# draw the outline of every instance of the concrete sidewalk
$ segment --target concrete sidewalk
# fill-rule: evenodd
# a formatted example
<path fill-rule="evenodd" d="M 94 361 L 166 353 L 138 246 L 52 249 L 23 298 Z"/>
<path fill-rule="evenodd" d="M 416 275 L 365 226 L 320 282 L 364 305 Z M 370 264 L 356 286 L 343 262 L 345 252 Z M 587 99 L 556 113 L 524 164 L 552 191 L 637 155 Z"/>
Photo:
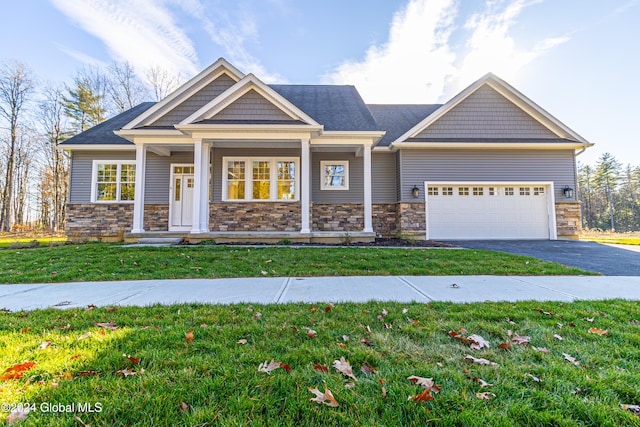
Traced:
<path fill-rule="evenodd" d="M 608 299 L 617 298 L 640 300 L 640 276 L 352 276 L 344 277 L 282 278 L 194 279 L 64 283 L 58 284 L 0 285 L 0 309 L 5 308 L 14 311 L 57 307 L 61 308 L 82 307 L 92 304 L 98 306 L 143 306 L 155 304 L 197 303 L 225 304 L 247 302 L 259 304 L 298 302 L 365 302 L 370 300 L 412 302 L 449 301 L 459 303 L 491 301 L 519 301 L 528 300 L 551 301 L 571 301 L 581 299 Z"/>

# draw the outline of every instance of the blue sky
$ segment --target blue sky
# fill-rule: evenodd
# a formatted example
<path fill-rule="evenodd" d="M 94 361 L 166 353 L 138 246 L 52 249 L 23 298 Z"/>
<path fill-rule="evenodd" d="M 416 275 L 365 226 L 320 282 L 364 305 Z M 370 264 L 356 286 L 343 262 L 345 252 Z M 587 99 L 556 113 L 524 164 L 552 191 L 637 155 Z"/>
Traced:
<path fill-rule="evenodd" d="M 493 71 L 595 145 L 579 157 L 580 162 L 594 163 L 603 152 L 610 152 L 624 163 L 640 164 L 639 110 L 640 88 L 637 74 L 640 69 L 640 0 L 326 0 L 320 1 L 274 0 L 23 0 L 3 4 L 5 20 L 0 28 L 0 60 L 14 58 L 29 65 L 41 81 L 70 82 L 79 67 L 88 64 L 107 64 L 114 60 L 128 60 L 140 74 L 155 64 L 188 78 L 222 56 L 246 73 L 251 72 L 267 82 L 354 84 L 369 103 L 442 103 L 486 73 Z"/>

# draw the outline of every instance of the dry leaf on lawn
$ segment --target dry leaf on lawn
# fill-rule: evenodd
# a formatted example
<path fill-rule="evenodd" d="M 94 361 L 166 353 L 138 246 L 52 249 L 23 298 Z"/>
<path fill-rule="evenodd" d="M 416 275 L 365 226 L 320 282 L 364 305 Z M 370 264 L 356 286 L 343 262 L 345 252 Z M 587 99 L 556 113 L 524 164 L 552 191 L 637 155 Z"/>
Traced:
<path fill-rule="evenodd" d="M 23 407 L 19 407 L 12 410 L 6 418 L 7 424 L 11 426 L 18 422 L 26 419 L 31 409 L 27 406 Z"/>
<path fill-rule="evenodd" d="M 311 330 L 311 329 L 307 332 L 307 336 L 310 338 L 316 338 L 317 334 L 318 333 L 314 330 Z"/>
<path fill-rule="evenodd" d="M 498 348 L 505 350 L 510 350 L 512 349 L 512 345 L 510 341 L 506 341 L 508 342 L 500 343 L 502 344 L 498 345 Z"/>
<path fill-rule="evenodd" d="M 513 344 L 520 345 L 528 345 L 530 341 L 530 336 L 521 336 L 516 333 L 511 337 L 511 342 L 512 340 Z"/>
<path fill-rule="evenodd" d="M 539 383 L 543 381 L 539 378 L 529 373 L 528 372 L 525 376 L 530 378 L 534 381 Z"/>
<path fill-rule="evenodd" d="M 88 338 L 91 334 L 91 332 L 88 332 L 84 334 L 77 338 L 77 340 L 82 340 Z"/>
<path fill-rule="evenodd" d="M 140 370 L 136 372 L 137 371 L 126 369 L 116 371 L 116 374 L 123 375 L 124 377 L 133 376 L 144 373 L 144 369 L 141 368 Z"/>
<path fill-rule="evenodd" d="M 416 376 L 409 376 L 407 379 L 413 383 L 419 385 L 423 387 L 431 392 L 439 392 L 441 385 L 436 385 L 432 378 L 427 378 Z"/>
<path fill-rule="evenodd" d="M 494 366 L 498 366 L 498 364 L 496 363 L 483 358 L 476 358 L 472 356 L 466 354 L 464 360 L 469 363 L 472 363 L 481 365 Z"/>
<path fill-rule="evenodd" d="M 416 395 L 412 396 L 409 396 L 408 399 L 410 401 L 425 401 L 434 400 L 434 398 L 431 394 L 430 389 L 426 389 Z"/>
<path fill-rule="evenodd" d="M 191 411 L 191 406 L 187 403 L 183 401 L 180 402 L 181 411 L 184 413 L 190 413 Z"/>
<path fill-rule="evenodd" d="M 247 344 L 247 340 L 245 339 L 241 339 L 237 341 L 237 344 L 245 345 Z"/>
<path fill-rule="evenodd" d="M 328 367 L 324 365 L 317 364 L 313 364 L 313 369 L 319 372 L 328 373 L 329 371 Z"/>
<path fill-rule="evenodd" d="M 371 367 L 367 365 L 363 365 L 361 368 L 361 371 L 365 374 L 375 374 L 379 372 L 374 368 Z"/>
<path fill-rule="evenodd" d="M 140 359 L 123 353 L 123 357 L 124 357 L 130 361 L 134 364 L 140 364 Z"/>
<path fill-rule="evenodd" d="M 594 334 L 600 335 L 603 336 L 610 336 L 609 332 L 607 330 L 603 330 L 599 328 L 591 327 L 593 328 L 589 328 L 588 332 Z"/>
<path fill-rule="evenodd" d="M 343 357 L 341 357 L 340 360 L 334 360 L 333 365 L 333 366 L 336 370 L 344 375 L 357 381 L 357 379 L 354 375 L 350 363 Z"/>
<path fill-rule="evenodd" d="M 624 410 L 627 410 L 632 412 L 636 415 L 640 416 L 640 405 L 635 405 L 621 404 L 621 408 Z"/>
<path fill-rule="evenodd" d="M 98 327 L 111 330 L 118 330 L 119 328 L 115 322 L 111 321 L 112 322 L 94 322 L 93 324 Z"/>
<path fill-rule="evenodd" d="M 383 378 L 379 378 L 378 380 L 382 387 L 381 390 L 383 398 L 384 397 L 386 397 L 387 393 L 386 387 L 384 385 L 385 382 Z"/>
<path fill-rule="evenodd" d="M 24 363 L 14 364 L 14 365 L 5 370 L 2 376 L 0 376 L 0 380 L 5 381 L 5 380 L 18 379 L 23 377 L 25 372 L 31 369 L 36 366 L 36 362 L 26 362 Z"/>
<path fill-rule="evenodd" d="M 261 372 L 269 374 L 274 370 L 280 368 L 282 364 L 281 362 L 275 362 L 272 358 L 271 362 L 267 362 L 267 361 L 264 362 L 259 365 L 258 371 Z"/>
<path fill-rule="evenodd" d="M 488 348 L 490 347 L 490 343 L 481 336 L 480 336 L 476 334 L 473 334 L 468 337 L 468 339 L 474 342 L 470 345 L 470 348 L 475 350 L 479 350 L 485 347 Z"/>
<path fill-rule="evenodd" d="M 543 347 L 539 347 L 531 346 L 531 348 L 535 351 L 541 352 L 543 353 L 550 354 L 550 350 L 547 350 L 549 349 Z"/>
<path fill-rule="evenodd" d="M 557 334 L 554 334 L 553 337 L 558 340 L 561 341 L 563 341 L 563 337 Z"/>
<path fill-rule="evenodd" d="M 476 393 L 476 397 L 480 399 L 487 400 L 492 400 L 495 396 L 496 398 L 496 394 L 491 392 L 478 392 L 480 393 Z"/>
<path fill-rule="evenodd" d="M 566 353 L 563 353 L 564 359 L 574 364 L 574 365 L 579 367 L 580 366 L 580 362 L 577 359 L 570 355 Z"/>
<path fill-rule="evenodd" d="M 495 385 L 490 383 L 489 383 L 480 378 L 476 377 L 477 378 L 473 378 L 472 381 L 477 382 L 479 383 L 482 388 L 487 387 L 492 387 Z"/>
<path fill-rule="evenodd" d="M 52 343 L 52 341 L 50 340 L 46 340 L 38 346 L 38 350 L 43 350 L 50 346 Z"/>
<path fill-rule="evenodd" d="M 189 343 L 190 342 L 194 342 L 194 334 L 193 330 L 189 330 L 186 334 L 185 332 L 185 341 Z"/>
<path fill-rule="evenodd" d="M 316 397 L 309 399 L 312 401 L 322 404 L 324 404 L 330 407 L 338 407 L 339 403 L 337 401 L 334 397 L 331 391 L 325 386 L 325 392 L 320 392 L 317 387 L 313 388 L 309 387 L 308 390 L 316 396 Z"/>

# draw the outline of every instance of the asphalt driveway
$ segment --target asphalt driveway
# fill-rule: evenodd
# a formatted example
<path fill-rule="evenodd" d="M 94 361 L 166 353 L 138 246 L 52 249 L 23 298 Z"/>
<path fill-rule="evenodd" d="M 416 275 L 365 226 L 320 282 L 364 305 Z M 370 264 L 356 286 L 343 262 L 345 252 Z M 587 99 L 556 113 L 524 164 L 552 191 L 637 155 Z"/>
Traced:
<path fill-rule="evenodd" d="M 452 241 L 448 242 L 466 248 L 483 249 L 506 252 L 513 254 L 524 255 L 572 266 L 591 271 L 595 271 L 608 276 L 640 276 L 640 246 L 602 244 L 584 241 L 562 240 L 478 240 L 476 241 Z"/>

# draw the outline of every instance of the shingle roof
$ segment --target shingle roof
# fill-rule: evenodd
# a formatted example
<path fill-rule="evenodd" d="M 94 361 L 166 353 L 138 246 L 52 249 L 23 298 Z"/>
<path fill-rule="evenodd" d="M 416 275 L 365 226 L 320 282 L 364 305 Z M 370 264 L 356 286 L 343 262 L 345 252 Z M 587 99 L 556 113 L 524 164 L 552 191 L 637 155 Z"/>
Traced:
<path fill-rule="evenodd" d="M 440 104 L 368 104 L 367 106 L 377 122 L 380 128 L 386 131 L 385 135 L 377 145 L 378 147 L 387 146 L 440 107 Z"/>
<path fill-rule="evenodd" d="M 374 131 L 381 130 L 354 86 L 328 85 L 270 85 L 270 87 L 287 99 L 320 124 L 328 131 Z"/>
<path fill-rule="evenodd" d="M 154 102 L 144 102 L 93 127 L 61 143 L 60 145 L 79 144 L 118 144 L 129 145 L 133 143 L 112 133 L 116 130 L 120 130 L 125 125 L 141 114 L 155 104 Z"/>

